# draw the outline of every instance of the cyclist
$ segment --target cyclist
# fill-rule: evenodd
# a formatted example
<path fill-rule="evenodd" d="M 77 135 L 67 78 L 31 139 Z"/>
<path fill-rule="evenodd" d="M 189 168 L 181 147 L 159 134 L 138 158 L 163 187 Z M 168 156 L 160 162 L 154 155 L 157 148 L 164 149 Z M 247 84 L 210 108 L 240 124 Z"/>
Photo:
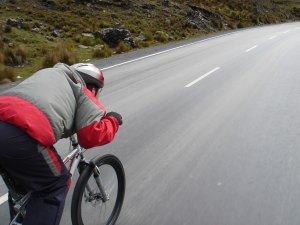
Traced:
<path fill-rule="evenodd" d="M 105 109 L 97 100 L 104 85 L 103 72 L 92 64 L 81 63 L 70 66 L 58 62 L 53 68 L 42 69 L 15 87 L 0 94 L 0 163 L 19 186 L 33 193 L 26 210 L 26 215 L 23 221 L 23 225 L 58 225 L 61 219 L 65 200 L 70 183 L 70 175 L 61 158 L 53 146 L 59 139 L 68 137 L 77 132 L 79 144 L 86 149 L 109 143 L 113 140 L 122 122 L 122 116 L 115 112 L 106 113 Z M 9 197 L 10 212 L 11 217 L 14 215 L 11 198 Z"/>

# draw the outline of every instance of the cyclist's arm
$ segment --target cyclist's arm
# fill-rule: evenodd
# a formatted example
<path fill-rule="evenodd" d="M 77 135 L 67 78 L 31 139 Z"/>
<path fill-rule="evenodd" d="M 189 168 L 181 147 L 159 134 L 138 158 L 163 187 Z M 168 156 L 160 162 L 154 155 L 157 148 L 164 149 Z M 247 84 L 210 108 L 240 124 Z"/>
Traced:
<path fill-rule="evenodd" d="M 85 148 L 92 148 L 92 147 L 104 145 L 111 142 L 114 139 L 115 135 L 119 128 L 118 120 L 111 116 L 107 117 L 105 116 L 106 112 L 104 108 L 97 100 L 90 91 L 85 88 L 83 93 L 80 97 L 78 103 L 75 121 L 76 130 L 78 137 L 80 145 Z"/>
<path fill-rule="evenodd" d="M 115 135 L 118 130 L 119 126 L 118 122 L 115 118 L 111 117 L 106 117 L 97 122 L 93 123 L 90 125 L 79 130 L 77 133 L 80 145 L 85 148 L 92 148 L 92 147 L 104 145 L 109 143 L 114 139 Z"/>

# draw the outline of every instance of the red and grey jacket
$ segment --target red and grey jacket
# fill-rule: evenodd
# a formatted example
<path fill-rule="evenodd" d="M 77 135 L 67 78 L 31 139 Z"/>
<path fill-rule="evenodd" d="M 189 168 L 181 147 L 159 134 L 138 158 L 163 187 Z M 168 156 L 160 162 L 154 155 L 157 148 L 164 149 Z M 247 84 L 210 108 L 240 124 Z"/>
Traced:
<path fill-rule="evenodd" d="M 8 90 L 1 94 L 0 99 L 0 120 L 14 125 L 22 129 L 30 136 L 35 139 L 44 146 L 50 146 L 57 142 L 59 139 L 68 137 L 73 134 L 77 133 L 80 145 L 85 148 L 89 148 L 106 144 L 112 141 L 119 127 L 118 121 L 113 117 L 106 117 L 106 112 L 104 108 L 84 85 L 80 75 L 70 67 L 64 64 L 60 63 L 51 68 L 44 69 L 37 72 L 27 79 L 15 87 Z"/>

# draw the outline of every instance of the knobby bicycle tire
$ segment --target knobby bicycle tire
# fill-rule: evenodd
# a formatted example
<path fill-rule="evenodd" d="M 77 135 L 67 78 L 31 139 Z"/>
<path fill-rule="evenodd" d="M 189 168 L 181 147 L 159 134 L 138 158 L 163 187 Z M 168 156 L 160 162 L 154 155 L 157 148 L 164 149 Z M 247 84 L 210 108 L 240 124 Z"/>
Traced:
<path fill-rule="evenodd" d="M 124 198 L 125 192 L 125 175 L 124 170 L 122 164 L 118 158 L 113 155 L 104 155 L 93 160 L 96 166 L 100 167 L 104 165 L 108 165 L 112 167 L 116 174 L 118 183 L 118 188 L 116 200 L 111 214 L 105 225 L 114 225 L 118 218 L 121 210 Z M 91 167 L 87 166 L 81 173 L 75 186 L 72 198 L 71 209 L 71 219 L 73 225 L 85 225 L 82 219 L 82 215 L 81 202 L 82 202 L 85 188 L 89 180 L 93 174 L 93 170 Z"/>

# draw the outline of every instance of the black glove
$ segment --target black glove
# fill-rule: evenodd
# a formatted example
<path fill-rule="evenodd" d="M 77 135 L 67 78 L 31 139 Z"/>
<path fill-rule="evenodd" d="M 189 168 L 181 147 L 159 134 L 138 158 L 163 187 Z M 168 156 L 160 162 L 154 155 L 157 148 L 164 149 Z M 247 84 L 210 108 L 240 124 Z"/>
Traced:
<path fill-rule="evenodd" d="M 107 117 L 111 116 L 115 118 L 116 120 L 117 118 L 117 120 L 120 126 L 121 125 L 123 124 L 122 116 L 118 113 L 116 112 L 110 112 L 106 114 Z"/>

